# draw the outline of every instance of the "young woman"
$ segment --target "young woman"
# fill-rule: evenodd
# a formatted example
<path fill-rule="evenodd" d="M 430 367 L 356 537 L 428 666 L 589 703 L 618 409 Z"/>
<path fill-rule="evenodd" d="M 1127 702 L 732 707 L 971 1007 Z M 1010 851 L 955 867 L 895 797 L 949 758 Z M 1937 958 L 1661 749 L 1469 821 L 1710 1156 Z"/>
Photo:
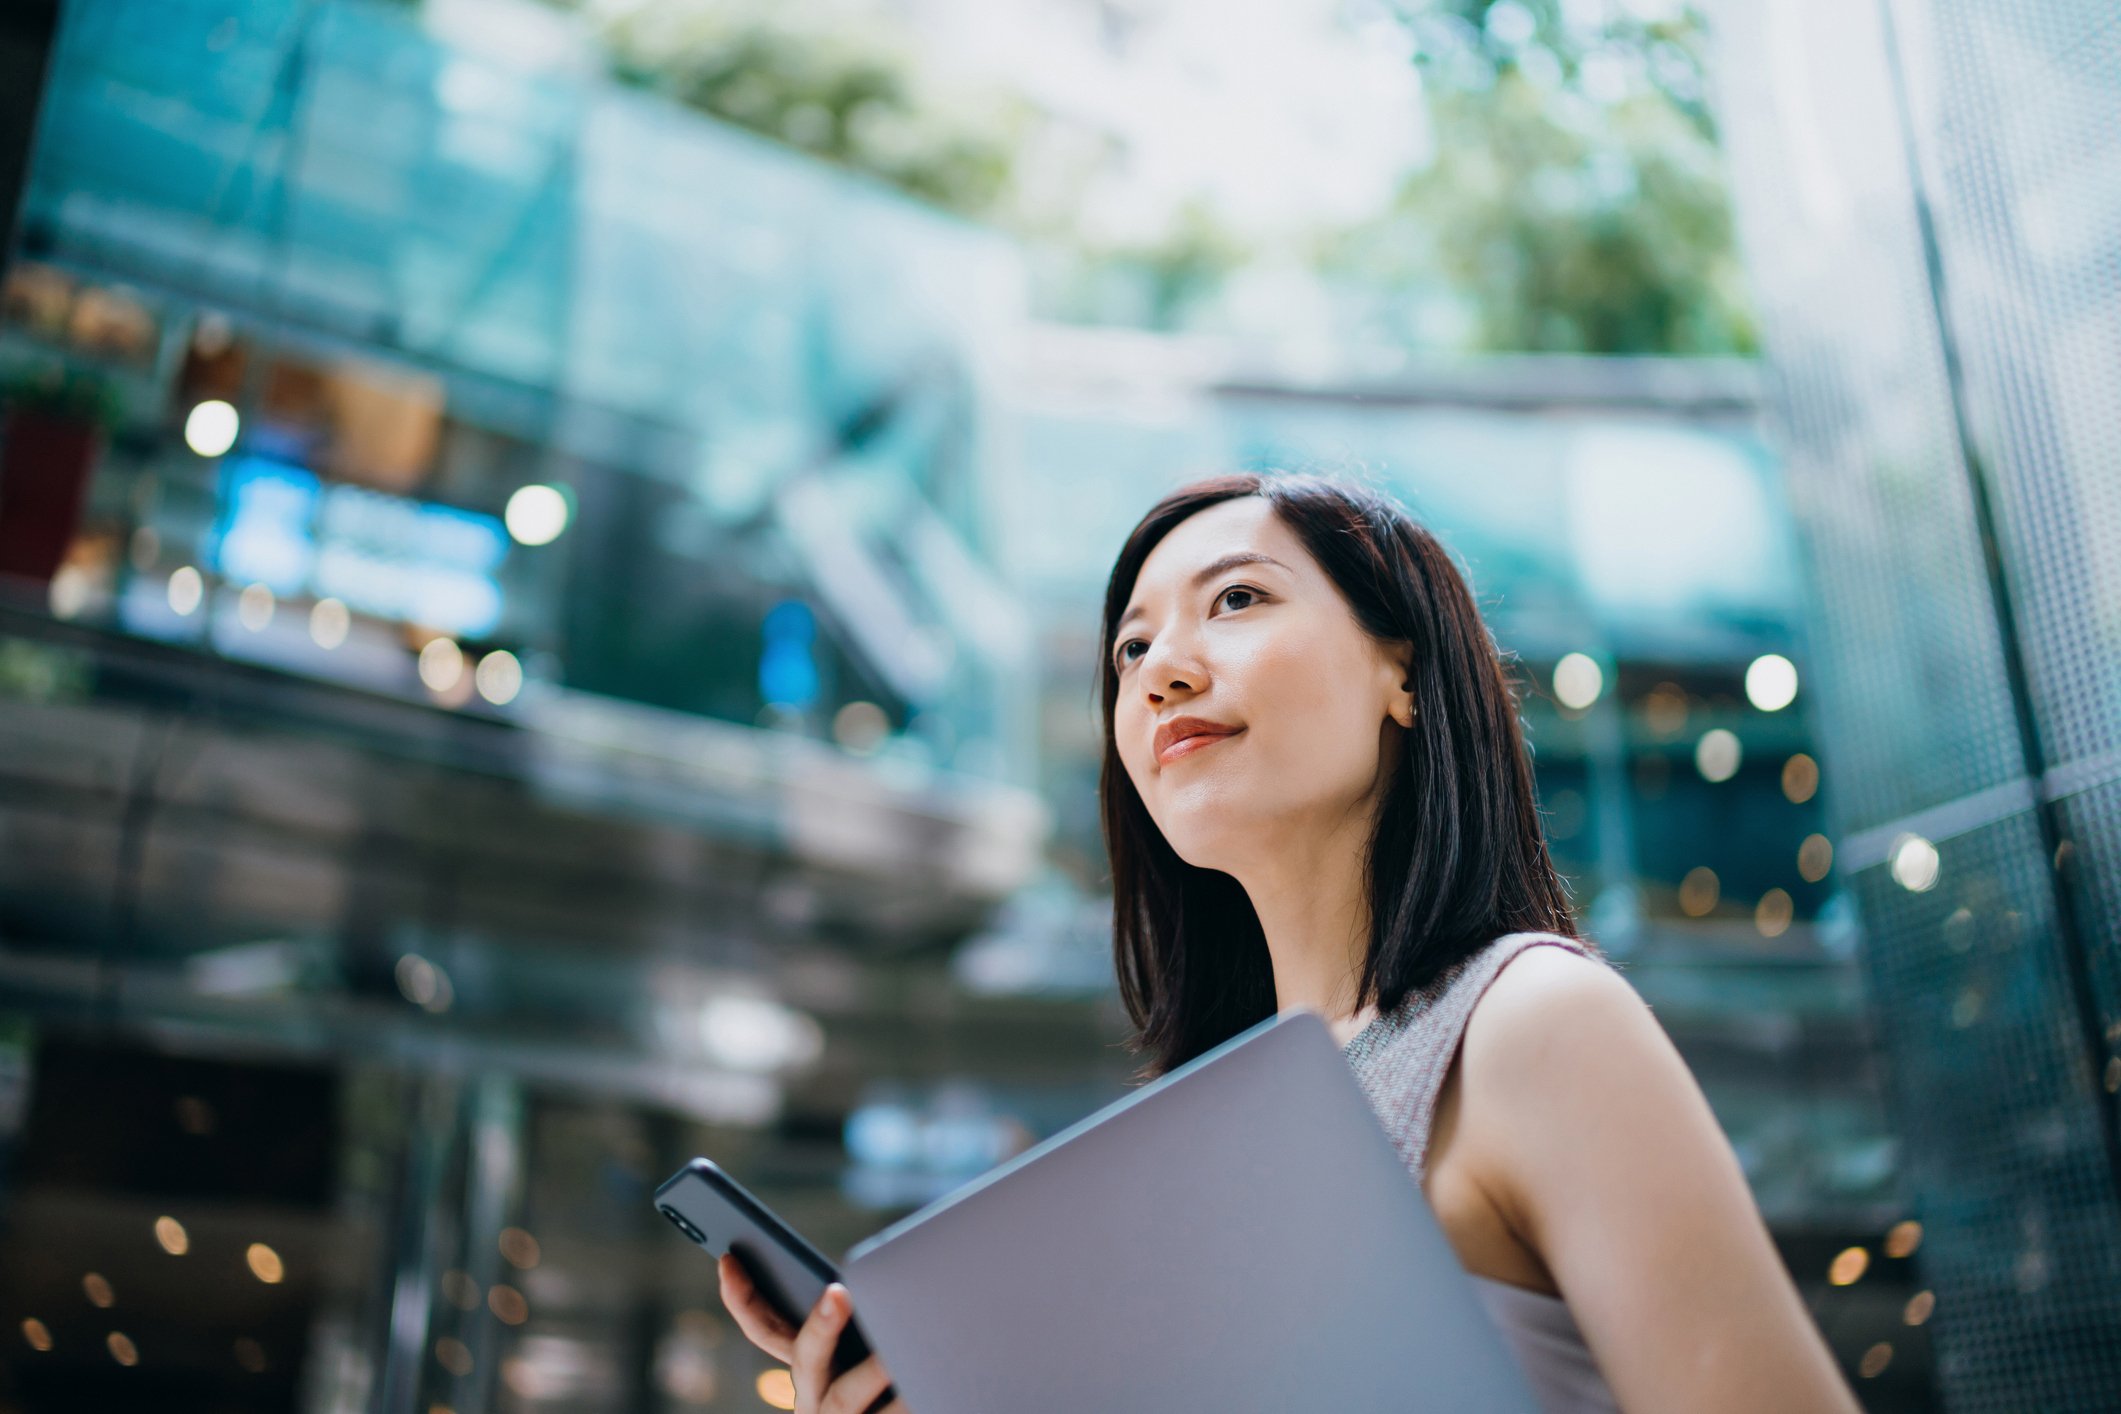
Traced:
<path fill-rule="evenodd" d="M 1640 999 L 1579 935 L 1543 840 L 1511 683 L 1464 581 L 1436 539 L 1379 496 L 1311 478 L 1227 476 L 1170 494 L 1140 522 L 1118 557 L 1105 603 L 1103 811 L 1115 892 L 1115 949 L 1121 992 L 1155 1069 L 1178 1066 L 1279 1009 L 1306 1007 L 1324 1016 L 1494 1318 L 1517 1350 L 1547 1414 L 1854 1411 L 1857 1406 L 1781 1265 L 1733 1156 L 1690 1074 Z M 801 1414 L 861 1414 L 890 1384 L 877 1359 L 830 1380 L 829 1355 L 851 1308 L 835 1286 L 797 1331 L 766 1312 L 733 1262 L 723 1263 L 723 1295 L 748 1337 L 793 1367 Z"/>

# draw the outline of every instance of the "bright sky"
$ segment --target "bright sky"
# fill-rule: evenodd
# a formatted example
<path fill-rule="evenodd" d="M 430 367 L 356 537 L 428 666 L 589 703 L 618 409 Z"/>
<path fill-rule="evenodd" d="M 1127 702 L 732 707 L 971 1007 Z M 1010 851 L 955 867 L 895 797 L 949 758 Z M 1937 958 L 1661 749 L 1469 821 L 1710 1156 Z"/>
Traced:
<path fill-rule="evenodd" d="M 1335 0 L 899 0 L 937 66 L 968 82 L 1012 89 L 1069 125 L 1114 135 L 1124 155 L 1091 185 L 1078 222 L 1094 240 L 1153 240 L 1188 201 L 1204 201 L 1242 238 L 1268 243 L 1312 229 L 1360 222 L 1385 207 L 1403 176 L 1427 157 L 1428 133 L 1418 74 L 1410 61 L 1405 31 L 1378 7 Z"/>

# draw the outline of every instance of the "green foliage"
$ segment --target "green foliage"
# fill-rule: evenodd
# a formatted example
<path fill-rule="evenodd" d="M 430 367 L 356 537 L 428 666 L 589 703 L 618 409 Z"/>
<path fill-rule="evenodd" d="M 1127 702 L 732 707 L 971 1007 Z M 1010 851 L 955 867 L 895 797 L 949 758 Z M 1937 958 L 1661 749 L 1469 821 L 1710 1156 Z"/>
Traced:
<path fill-rule="evenodd" d="M 964 99 L 935 93 L 895 37 L 858 22 L 833 23 L 831 7 L 777 5 L 751 0 L 649 0 L 606 24 L 602 35 L 623 80 L 660 91 L 713 116 L 873 177 L 945 209 L 976 218 L 988 214 L 1010 180 L 1014 151 L 1012 114 L 990 100 L 977 111 Z"/>
<path fill-rule="evenodd" d="M 621 80 L 665 94 L 710 115 L 876 179 L 940 208 L 1009 230 L 1033 252 L 1041 308 L 1047 315 L 1172 330 L 1212 297 L 1244 252 L 1203 206 L 1190 204 L 1160 239 L 1115 247 L 1088 240 L 1073 226 L 1068 202 L 1049 199 L 1043 212 L 1027 209 L 1014 185 L 1020 158 L 1043 120 L 1023 99 L 945 84 L 918 62 L 907 37 L 873 8 L 843 0 L 641 0 L 606 12 L 598 32 Z M 1061 178 L 1063 188 L 1092 179 L 1094 160 Z M 1109 157 L 1114 146 L 1109 136 L 1083 145 Z M 578 9 L 581 0 L 551 0 Z"/>
<path fill-rule="evenodd" d="M 1428 95 L 1435 156 L 1407 181 L 1391 214 L 1358 230 L 1318 233 L 1315 264 L 1360 337 L 1428 347 L 1613 354 L 1750 353 L 1756 342 L 1733 244 L 1712 119 L 1703 98 L 1701 21 L 1678 0 L 1379 0 L 1397 5 Z M 909 33 L 858 0 L 636 0 L 590 10 L 619 75 L 729 122 L 883 181 L 936 206 L 1009 229 L 1031 249 L 1040 308 L 1049 316 L 1168 329 L 1214 324 L 1223 283 L 1251 254 L 1208 207 L 1192 203 L 1160 237 L 1124 248 L 1102 246 L 1079 230 L 1066 200 L 1035 214 L 1018 198 L 1016 164 L 1036 149 L 1041 119 L 1024 100 L 950 87 L 917 62 Z"/>
<path fill-rule="evenodd" d="M 1751 352 L 1756 342 L 1737 263 L 1712 122 L 1702 99 L 1698 23 L 1688 12 L 1650 23 L 1621 12 L 1590 24 L 1577 4 L 1572 24 L 1551 0 L 1469 0 L 1421 9 L 1407 18 L 1429 93 L 1436 148 L 1435 161 L 1410 180 L 1385 227 L 1336 242 L 1328 261 L 1338 274 L 1403 284 L 1441 278 L 1470 311 L 1471 344 L 1486 350 L 1691 355 Z"/>

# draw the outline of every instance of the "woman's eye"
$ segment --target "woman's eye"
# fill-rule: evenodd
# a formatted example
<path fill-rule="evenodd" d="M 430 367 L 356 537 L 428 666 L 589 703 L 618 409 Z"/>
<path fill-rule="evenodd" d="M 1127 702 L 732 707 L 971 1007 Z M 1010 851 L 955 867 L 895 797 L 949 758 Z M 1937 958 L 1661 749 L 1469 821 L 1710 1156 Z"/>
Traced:
<path fill-rule="evenodd" d="M 1137 660 L 1146 653 L 1147 645 L 1143 640 L 1135 639 L 1123 643 L 1118 650 L 1117 656 L 1120 665 L 1123 666 Z"/>
<path fill-rule="evenodd" d="M 1223 592 L 1218 598 L 1218 607 L 1226 611 L 1240 610 L 1248 607 L 1258 599 L 1256 591 L 1241 587 L 1233 587 Z"/>

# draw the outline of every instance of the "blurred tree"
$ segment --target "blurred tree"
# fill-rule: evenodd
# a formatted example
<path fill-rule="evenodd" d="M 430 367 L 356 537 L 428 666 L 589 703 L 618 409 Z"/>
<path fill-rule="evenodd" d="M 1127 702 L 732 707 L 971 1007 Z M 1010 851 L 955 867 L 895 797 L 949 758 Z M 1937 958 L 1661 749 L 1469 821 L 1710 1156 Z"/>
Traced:
<path fill-rule="evenodd" d="M 1228 278 L 1267 254 L 1312 268 L 1339 337 L 1425 349 L 1691 355 L 1750 352 L 1755 345 L 1700 68 L 1703 22 L 1684 0 L 1350 0 L 1350 7 L 1403 33 L 1427 95 L 1432 152 L 1384 216 L 1351 229 L 1319 230 L 1304 250 L 1265 252 L 1202 199 L 1177 204 L 1167 230 L 1121 243 L 1090 237 L 1079 220 L 1083 195 L 1105 169 L 1128 162 L 1125 141 L 1110 132 L 1078 131 L 1015 93 L 946 80 L 922 61 L 915 31 L 878 0 L 548 0 L 590 15 L 620 75 L 752 131 L 877 178 L 941 208 L 1006 228 L 1031 250 L 1036 304 L 1046 317 L 1163 329 L 1226 330 Z"/>
<path fill-rule="evenodd" d="M 1410 178 L 1395 209 L 1382 223 L 1329 240 L 1321 263 L 1337 279 L 1405 296 L 1382 303 L 1381 318 L 1400 327 L 1372 331 L 1412 343 L 1456 342 L 1487 350 L 1690 355 L 1752 352 L 1755 344 L 1700 67 L 1701 21 L 1690 9 L 1664 0 L 1436 0 L 1401 6 L 1429 96 L 1435 143 L 1434 161 Z M 1458 321 L 1437 319 L 1437 303 L 1458 305 Z"/>
<path fill-rule="evenodd" d="M 862 0 L 547 0 L 588 14 L 620 80 L 659 92 L 732 124 L 868 175 L 951 212 L 1005 228 L 1034 250 L 1036 298 L 1047 317 L 1173 330 L 1214 293 L 1245 252 L 1205 205 L 1188 202 L 1158 239 L 1115 244 L 1088 239 L 1074 223 L 1076 200 L 1101 166 L 1121 159 L 1121 145 L 1108 133 L 1073 130 L 1012 93 L 946 81 L 924 65 L 911 33 L 884 7 Z M 1034 200 L 1015 181 L 1025 165 L 1041 165 Z"/>
<path fill-rule="evenodd" d="M 1008 182 L 1026 107 L 999 94 L 951 92 L 924 72 L 903 37 L 877 22 L 871 9 L 831 4 L 789 4 L 771 0 L 648 0 L 622 7 L 581 7 L 578 0 L 555 2 L 591 10 L 620 79 L 660 91 L 713 116 L 876 178 L 942 208 L 974 218 L 989 216 Z"/>

